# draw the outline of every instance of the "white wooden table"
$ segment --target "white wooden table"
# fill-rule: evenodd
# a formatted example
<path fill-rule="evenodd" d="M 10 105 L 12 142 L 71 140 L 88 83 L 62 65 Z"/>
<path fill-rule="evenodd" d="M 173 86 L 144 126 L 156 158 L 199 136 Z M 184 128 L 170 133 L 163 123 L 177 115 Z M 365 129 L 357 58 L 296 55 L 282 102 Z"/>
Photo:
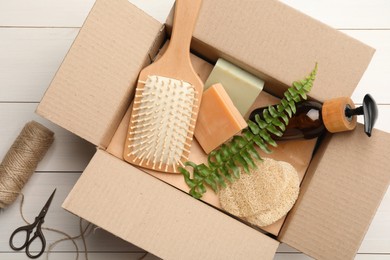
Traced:
<path fill-rule="evenodd" d="M 34 114 L 34 110 L 71 45 L 95 0 L 0 0 L 0 158 L 2 158 L 26 122 L 32 120 L 37 120 L 56 132 L 56 141 L 23 191 L 26 196 L 24 211 L 27 218 L 32 221 L 53 189 L 57 186 L 57 192 L 46 220 L 46 226 L 60 229 L 72 235 L 78 234 L 78 218 L 62 209 L 61 204 L 94 153 L 95 148 L 90 144 Z M 282 0 L 288 4 L 376 48 L 375 57 L 353 95 L 353 100 L 360 104 L 364 94 L 368 92 L 374 96 L 379 105 L 379 117 L 376 128 L 390 132 L 390 79 L 390 0 Z M 356 259 L 390 259 L 390 190 L 382 202 L 357 255 Z M 94 233 L 87 237 L 89 259 L 139 259 L 146 255 L 144 251 L 98 228 Z M 8 245 L 9 236 L 13 229 L 23 224 L 18 212 L 19 203 L 15 203 L 0 213 L 0 259 L 27 259 L 24 253 L 12 251 Z M 173 3 L 173 0 L 130 0 L 163 23 Z M 49 259 L 75 259 L 75 250 L 71 242 L 64 242 L 56 247 Z M 282 244 L 275 259 L 289 259 L 296 260 L 310 258 Z M 49 244 L 62 236 L 45 232 Z M 150 253 L 144 259 L 156 259 Z M 83 251 L 82 242 L 78 241 L 79 246 Z"/>

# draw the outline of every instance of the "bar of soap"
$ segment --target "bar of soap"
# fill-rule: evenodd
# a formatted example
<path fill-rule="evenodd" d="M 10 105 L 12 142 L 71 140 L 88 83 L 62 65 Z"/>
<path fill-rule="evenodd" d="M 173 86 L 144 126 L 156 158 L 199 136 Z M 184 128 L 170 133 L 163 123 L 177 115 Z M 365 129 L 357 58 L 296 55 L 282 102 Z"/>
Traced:
<path fill-rule="evenodd" d="M 199 111 L 194 135 L 203 149 L 207 154 L 225 142 L 248 125 L 240 113 L 234 105 L 232 101 L 222 85 L 218 83 L 211 86 L 203 93 L 202 100 Z"/>
<path fill-rule="evenodd" d="M 264 81 L 247 72 L 236 66 L 222 59 L 218 59 L 216 64 L 208 78 L 205 84 L 205 89 L 216 83 L 221 83 L 230 97 L 234 104 L 243 117 L 247 113 L 259 94 L 262 90 L 264 85 Z"/>

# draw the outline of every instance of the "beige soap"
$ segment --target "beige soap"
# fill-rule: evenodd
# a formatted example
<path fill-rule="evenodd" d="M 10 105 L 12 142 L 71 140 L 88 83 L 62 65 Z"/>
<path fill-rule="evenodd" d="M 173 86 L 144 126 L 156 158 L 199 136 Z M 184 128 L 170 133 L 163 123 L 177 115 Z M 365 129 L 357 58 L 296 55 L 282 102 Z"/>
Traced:
<path fill-rule="evenodd" d="M 216 83 L 221 83 L 225 89 L 232 101 L 235 106 L 243 117 L 247 113 L 259 94 L 262 90 L 264 85 L 264 81 L 260 79 L 238 67 L 230 63 L 223 59 L 218 59 L 218 60 L 210 75 L 205 84 L 205 89 Z"/>
<path fill-rule="evenodd" d="M 203 149 L 208 154 L 213 150 L 246 127 L 247 123 L 236 108 L 222 85 L 218 83 L 213 85 L 204 92 L 203 94 L 197 122 L 194 135 Z"/>

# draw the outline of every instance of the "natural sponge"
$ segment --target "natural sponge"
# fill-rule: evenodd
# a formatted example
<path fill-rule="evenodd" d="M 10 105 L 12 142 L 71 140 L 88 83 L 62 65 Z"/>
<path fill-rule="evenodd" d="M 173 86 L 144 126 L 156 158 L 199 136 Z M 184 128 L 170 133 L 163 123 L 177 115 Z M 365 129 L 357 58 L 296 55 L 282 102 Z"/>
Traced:
<path fill-rule="evenodd" d="M 230 213 L 239 217 L 251 223 L 260 227 L 270 225 L 287 214 L 294 204 L 299 194 L 299 178 L 297 173 L 293 166 L 288 163 L 267 158 L 257 163 L 257 169 L 252 169 L 249 174 L 242 174 L 239 180 L 230 184 L 219 192 L 219 197 L 222 208 Z"/>

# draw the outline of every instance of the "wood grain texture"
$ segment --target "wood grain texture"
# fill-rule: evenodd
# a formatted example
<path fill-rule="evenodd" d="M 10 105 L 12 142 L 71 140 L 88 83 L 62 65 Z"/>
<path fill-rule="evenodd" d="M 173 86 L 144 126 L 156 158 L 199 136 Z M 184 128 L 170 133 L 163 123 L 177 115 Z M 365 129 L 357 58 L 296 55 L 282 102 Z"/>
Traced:
<path fill-rule="evenodd" d="M 132 113 L 125 145 L 123 156 L 126 161 L 132 164 L 140 166 L 147 169 L 156 170 L 171 173 L 179 173 L 178 168 L 181 165 L 188 159 L 190 153 L 187 149 L 191 146 L 195 125 L 203 91 L 203 83 L 195 71 L 190 59 L 190 46 L 193 32 L 201 5 L 201 0 L 181 0 L 176 3 L 175 8 L 174 21 L 171 38 L 167 48 L 163 55 L 153 63 L 141 70 L 138 80 L 137 92 L 140 96 L 135 96 Z M 188 101 L 191 105 L 186 113 L 189 114 L 187 123 L 174 122 L 183 127 L 179 131 L 186 136 L 177 143 L 183 144 L 183 149 L 178 148 L 177 144 L 167 142 L 167 147 L 165 144 L 166 139 L 170 140 L 172 132 L 169 125 L 161 122 L 157 130 L 148 130 L 144 127 L 140 128 L 141 123 L 136 123 L 139 113 L 151 112 L 155 113 L 160 111 L 148 109 L 146 104 L 150 98 L 145 96 L 154 92 L 144 90 L 148 84 L 145 84 L 150 76 L 150 75 L 167 77 L 171 79 L 188 83 L 193 92 L 186 92 L 192 95 L 192 99 L 185 96 L 183 102 Z M 149 134 L 148 138 L 151 139 L 160 134 L 167 127 L 165 141 L 158 138 L 154 148 L 149 148 L 149 153 L 153 153 L 150 159 L 154 162 L 150 164 L 148 158 L 144 161 L 149 155 L 143 156 L 144 150 L 148 149 L 148 145 L 137 146 L 145 133 Z M 167 105 L 163 108 L 159 106 L 161 113 L 154 114 L 160 118 L 165 116 L 165 109 L 170 109 L 168 105 L 172 103 L 163 97 L 161 100 Z M 177 113 L 173 108 L 166 117 L 167 121 L 177 121 L 174 116 L 168 116 Z M 169 93 L 170 86 L 176 89 L 169 79 L 168 89 L 154 85 Z M 150 129 L 157 126 L 157 122 L 153 122 L 153 126 Z M 173 154 L 178 153 L 177 160 L 174 154 L 171 157 L 171 151 Z M 167 161 L 163 160 L 163 156 L 167 156 Z M 137 131 L 142 131 L 142 134 L 136 134 Z M 147 125 L 151 121 L 143 121 Z M 159 146 L 163 147 L 160 153 Z M 133 127 L 138 130 L 132 131 Z M 184 91 L 188 91 L 187 89 L 183 87 Z M 183 105 L 178 102 L 178 106 Z M 156 162 L 160 165 L 156 167 Z M 183 86 L 179 82 L 178 85 Z M 160 103 L 155 99 L 156 103 Z M 153 94 L 152 97 L 157 97 Z"/>
<path fill-rule="evenodd" d="M 77 34 L 79 30 L 78 28 L 6 28 L 0 28 L 0 80 L 1 84 L 0 93 L 0 101 L 15 102 L 36 102 L 40 101 L 46 89 L 49 85 Z"/>
<path fill-rule="evenodd" d="M 22 192 L 26 195 L 25 208 L 26 217 L 31 220 L 54 188 L 58 188 L 56 196 L 53 202 L 45 224 L 51 227 L 58 228 L 73 235 L 78 233 L 78 218 L 62 209 L 61 204 L 95 151 L 94 147 L 81 139 L 35 115 L 33 112 L 67 52 L 95 0 L 0 0 L 0 158 L 3 156 L 26 122 L 33 119 L 42 123 L 54 131 L 56 135 L 56 141 Z M 379 104 L 379 117 L 376 127 L 390 133 L 390 93 L 388 89 L 390 61 L 390 0 L 358 0 L 354 1 L 320 0 L 316 1 L 304 0 L 281 0 L 285 3 L 338 29 L 347 29 L 343 32 L 376 48 L 377 52 L 352 97 L 355 103 L 360 103 L 366 91 L 371 93 Z M 390 259 L 390 189 L 382 202 L 355 259 L 360 260 L 381 260 Z M 99 228 L 87 238 L 90 259 L 141 259 L 145 254 L 143 250 L 123 241 Z M 18 212 L 18 202 L 0 213 L 0 259 L 27 259 L 23 253 L 13 252 L 8 245 L 9 234 L 16 227 L 23 224 Z M 160 21 L 164 21 L 174 1 L 170 0 L 130 0 L 134 3 Z M 310 258 L 285 245 L 281 245 L 275 259 L 280 260 L 305 260 Z M 67 242 L 57 246 L 51 259 L 75 259 L 73 244 Z M 45 235 L 51 243 L 60 236 L 46 232 Z M 151 254 L 143 259 L 158 259 Z M 78 240 L 78 244 L 82 249 L 82 243 Z"/>

